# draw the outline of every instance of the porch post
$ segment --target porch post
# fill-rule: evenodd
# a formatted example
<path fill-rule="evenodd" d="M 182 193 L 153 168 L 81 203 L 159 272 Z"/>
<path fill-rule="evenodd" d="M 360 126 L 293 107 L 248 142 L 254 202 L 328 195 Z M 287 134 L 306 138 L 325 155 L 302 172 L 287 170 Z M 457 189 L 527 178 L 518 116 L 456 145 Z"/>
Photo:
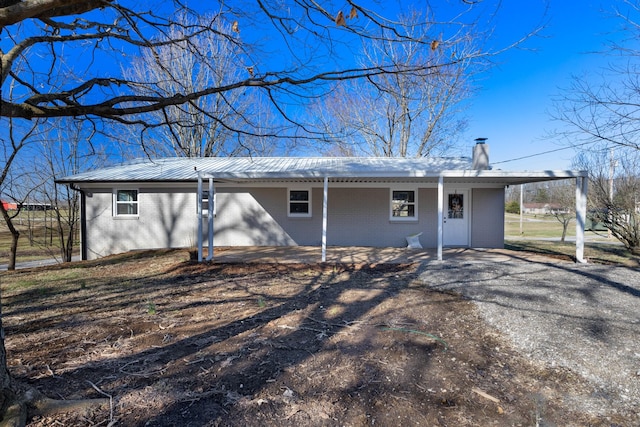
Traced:
<path fill-rule="evenodd" d="M 214 231 L 214 199 L 215 195 L 214 182 L 213 177 L 209 177 L 208 200 L 208 252 L 207 261 L 211 261 L 213 259 L 214 251 L 213 247 Z"/>
<path fill-rule="evenodd" d="M 197 220 L 198 218 L 197 237 L 198 262 L 202 262 L 203 258 L 203 239 L 202 234 L 203 230 L 202 223 L 202 178 L 199 171 L 198 173 L 197 198 Z"/>
<path fill-rule="evenodd" d="M 441 174 L 438 179 L 438 200 L 437 204 L 438 208 L 438 213 L 437 240 L 437 258 L 440 262 L 443 258 L 442 250 L 443 248 L 443 205 L 444 197 L 443 192 L 444 182 L 444 178 Z"/>
<path fill-rule="evenodd" d="M 322 262 L 326 262 L 327 230 L 327 223 L 328 201 L 328 176 L 324 176 L 323 197 L 323 209 L 322 232 Z"/>
<path fill-rule="evenodd" d="M 586 263 L 586 259 L 584 257 L 584 235 L 586 219 L 587 191 L 588 178 L 584 175 L 576 178 L 576 261 L 582 263 Z"/>

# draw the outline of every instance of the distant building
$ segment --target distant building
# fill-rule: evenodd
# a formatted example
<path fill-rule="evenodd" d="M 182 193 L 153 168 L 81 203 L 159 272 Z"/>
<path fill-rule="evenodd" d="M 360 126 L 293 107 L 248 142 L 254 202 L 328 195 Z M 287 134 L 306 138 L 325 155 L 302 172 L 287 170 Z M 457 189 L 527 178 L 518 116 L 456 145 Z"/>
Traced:
<path fill-rule="evenodd" d="M 22 204 L 21 205 L 21 209 L 28 211 L 45 211 L 52 210 L 53 208 L 52 204 L 48 203 L 24 203 Z"/>
<path fill-rule="evenodd" d="M 17 210 L 17 203 L 7 202 L 9 201 L 2 200 L 2 204 L 5 211 Z"/>
<path fill-rule="evenodd" d="M 53 209 L 52 204 L 48 203 L 24 203 L 20 204 L 12 202 L 4 201 L 3 199 L 2 204 L 6 211 L 18 210 L 18 208 L 25 211 L 45 211 Z"/>
<path fill-rule="evenodd" d="M 564 208 L 559 204 L 549 203 L 524 203 L 523 206 L 523 213 L 528 214 L 538 214 L 542 215 L 552 213 L 570 213 L 570 209 Z"/>

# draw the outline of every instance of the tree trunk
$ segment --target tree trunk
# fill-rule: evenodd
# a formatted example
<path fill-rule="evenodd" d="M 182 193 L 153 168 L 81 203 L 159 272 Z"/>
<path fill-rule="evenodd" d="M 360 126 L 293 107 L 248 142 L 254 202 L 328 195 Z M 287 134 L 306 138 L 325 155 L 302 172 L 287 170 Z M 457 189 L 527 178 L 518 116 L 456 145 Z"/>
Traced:
<path fill-rule="evenodd" d="M 3 204 L 0 203 L 0 211 L 9 230 L 11 234 L 12 238 L 9 257 L 8 270 L 15 270 L 17 253 L 18 241 L 20 233 L 15 227 L 13 223 L 11 218 L 5 208 Z"/>
<path fill-rule="evenodd" d="M 20 233 L 14 227 L 11 231 L 12 238 L 10 250 L 9 262 L 8 266 L 8 270 L 11 271 L 15 270 L 16 266 L 17 250 L 19 237 Z"/>
<path fill-rule="evenodd" d="M 66 240 L 66 242 L 64 242 L 64 253 L 63 262 L 71 262 L 72 260 L 73 253 L 74 237 L 75 230 L 73 226 L 70 226 L 69 229 Z"/>
<path fill-rule="evenodd" d="M 11 389 L 11 378 L 7 367 L 6 358 L 6 351 L 4 343 L 4 337 L 0 341 L 0 391 L 3 399 L 5 396 L 5 392 Z M 2 335 L 4 335 L 4 331 L 2 328 Z"/>
<path fill-rule="evenodd" d="M 8 407 L 14 401 L 14 397 L 11 385 L 13 384 L 7 366 L 5 343 L 5 337 L 2 319 L 3 316 L 2 311 L 2 306 L 0 303 L 0 415 L 5 413 Z M 0 301 L 2 295 L 0 290 Z M 14 268 L 15 266 L 15 257 L 14 259 Z M 3 212 L 6 213 L 6 212 L 3 208 Z"/>
<path fill-rule="evenodd" d="M 565 242 L 565 240 L 569 223 L 569 221 L 565 221 L 561 224 L 563 225 L 563 229 L 561 239 L 560 241 L 563 242 Z"/>

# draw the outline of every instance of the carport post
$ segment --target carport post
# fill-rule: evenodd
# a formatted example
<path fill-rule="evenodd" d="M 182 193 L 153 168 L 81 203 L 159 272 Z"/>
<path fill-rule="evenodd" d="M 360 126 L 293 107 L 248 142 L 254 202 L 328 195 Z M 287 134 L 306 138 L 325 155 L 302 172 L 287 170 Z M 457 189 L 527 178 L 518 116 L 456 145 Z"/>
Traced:
<path fill-rule="evenodd" d="M 214 201 L 215 195 L 214 182 L 213 177 L 209 177 L 208 200 L 208 252 L 207 261 L 211 261 L 213 259 L 214 251 L 213 247 L 214 233 Z"/>
<path fill-rule="evenodd" d="M 322 231 L 322 262 L 326 262 L 327 230 L 327 223 L 328 201 L 328 177 L 326 176 L 324 177 L 323 196 L 323 208 Z"/>
<path fill-rule="evenodd" d="M 438 179 L 438 217 L 437 240 L 437 260 L 442 261 L 443 256 L 442 252 L 443 244 L 443 205 L 444 197 L 443 192 L 444 182 L 444 178 L 441 174 Z"/>
<path fill-rule="evenodd" d="M 203 255 L 202 220 L 202 208 L 201 204 L 202 198 L 202 178 L 200 172 L 198 172 L 197 198 L 197 203 L 198 233 L 197 239 L 198 253 L 198 262 L 201 263 L 203 259 Z"/>
<path fill-rule="evenodd" d="M 584 235 L 586 219 L 587 193 L 587 189 L 588 179 L 584 171 L 582 176 L 576 178 L 576 258 L 577 262 L 583 263 L 587 262 L 584 256 Z"/>

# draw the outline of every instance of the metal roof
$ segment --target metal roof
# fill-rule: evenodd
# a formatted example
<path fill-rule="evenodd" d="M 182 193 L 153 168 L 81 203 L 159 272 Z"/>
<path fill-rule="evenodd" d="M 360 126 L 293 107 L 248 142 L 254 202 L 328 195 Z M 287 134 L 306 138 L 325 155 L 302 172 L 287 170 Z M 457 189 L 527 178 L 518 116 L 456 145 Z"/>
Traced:
<path fill-rule="evenodd" d="M 325 176 L 338 177 L 376 177 L 382 175 L 392 177 L 409 177 L 437 171 L 457 169 L 470 169 L 471 161 L 467 158 L 424 158 L 418 159 L 396 158 L 301 157 L 215 157 L 189 158 L 179 157 L 137 161 L 87 172 L 63 178 L 60 182 L 151 181 L 197 181 L 199 171 L 204 176 L 212 176 L 217 179 L 301 178 L 321 178 Z"/>
<path fill-rule="evenodd" d="M 440 176 L 444 176 L 448 182 L 456 181 L 460 182 L 479 181 L 509 184 L 569 178 L 584 175 L 579 171 L 565 171 L 511 172 L 488 170 L 473 170 L 471 158 L 464 157 L 410 158 L 310 157 L 215 157 L 193 158 L 176 157 L 151 160 L 147 159 L 85 172 L 61 178 L 56 182 L 70 184 L 124 182 L 196 182 L 199 174 L 205 178 L 211 177 L 220 182 L 273 181 L 318 181 L 327 177 L 333 181 L 349 181 L 372 182 L 401 180 L 410 181 L 436 180 Z"/>

